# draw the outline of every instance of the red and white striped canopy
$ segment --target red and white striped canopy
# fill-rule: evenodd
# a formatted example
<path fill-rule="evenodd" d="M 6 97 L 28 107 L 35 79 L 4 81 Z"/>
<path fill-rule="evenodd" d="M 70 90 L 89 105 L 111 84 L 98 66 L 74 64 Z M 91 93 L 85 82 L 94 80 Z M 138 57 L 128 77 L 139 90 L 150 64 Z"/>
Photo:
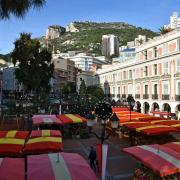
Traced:
<path fill-rule="evenodd" d="M 63 123 L 55 116 L 57 115 L 35 115 L 32 117 L 33 121 L 33 125 L 40 125 L 51 124 L 52 125 L 53 124 L 60 125 Z"/>
<path fill-rule="evenodd" d="M 124 148 L 123 151 L 131 155 L 138 160 L 147 167 L 151 169 L 162 177 L 180 172 L 180 153 L 169 148 L 159 145 L 155 144 L 157 145 L 150 145 L 136 146 L 128 148 Z"/>

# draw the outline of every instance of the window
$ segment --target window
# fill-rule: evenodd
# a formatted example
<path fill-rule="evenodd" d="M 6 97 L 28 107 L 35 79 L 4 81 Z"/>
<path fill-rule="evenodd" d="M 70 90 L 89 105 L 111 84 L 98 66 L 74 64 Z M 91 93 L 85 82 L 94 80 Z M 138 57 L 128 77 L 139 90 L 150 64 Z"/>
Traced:
<path fill-rule="evenodd" d="M 156 84 L 154 84 L 154 95 L 157 95 L 158 93 L 158 85 Z"/>
<path fill-rule="evenodd" d="M 148 93 L 148 85 L 145 85 L 145 95 L 149 94 Z"/>
<path fill-rule="evenodd" d="M 177 59 L 176 70 L 178 72 L 180 72 L 180 59 Z"/>
<path fill-rule="evenodd" d="M 147 50 L 144 51 L 144 57 L 146 61 L 147 59 Z"/>
<path fill-rule="evenodd" d="M 113 87 L 112 90 L 112 94 L 115 94 L 115 87 Z"/>
<path fill-rule="evenodd" d="M 115 74 L 112 75 L 113 82 L 115 82 Z"/>
<path fill-rule="evenodd" d="M 165 63 L 164 64 L 164 69 L 163 67 L 164 74 L 168 74 L 168 62 L 167 62 Z"/>
<path fill-rule="evenodd" d="M 120 87 L 118 87 L 118 94 L 120 94 Z"/>
<path fill-rule="evenodd" d="M 177 40 L 178 51 L 180 51 L 180 39 Z"/>
<path fill-rule="evenodd" d="M 118 73 L 117 80 L 120 81 L 121 80 L 120 77 L 120 73 Z"/>
<path fill-rule="evenodd" d="M 180 95 L 180 82 L 178 82 L 177 91 L 177 95 Z"/>
<path fill-rule="evenodd" d="M 164 83 L 163 86 L 163 93 L 164 95 L 168 95 L 169 94 L 168 83 Z"/>
<path fill-rule="evenodd" d="M 166 44 L 163 44 L 163 51 L 165 55 L 168 53 L 168 43 L 164 43 Z"/>
<path fill-rule="evenodd" d="M 123 77 L 125 81 L 126 78 L 126 71 L 123 71 Z"/>
<path fill-rule="evenodd" d="M 153 50 L 154 57 L 157 57 L 157 47 L 154 47 Z"/>
<path fill-rule="evenodd" d="M 157 64 L 154 64 L 153 67 L 154 75 L 157 75 Z"/>
<path fill-rule="evenodd" d="M 129 79 L 132 79 L 132 70 L 129 70 Z"/>
<path fill-rule="evenodd" d="M 123 86 L 123 93 L 126 94 L 126 86 Z"/>
<path fill-rule="evenodd" d="M 144 69 L 144 76 L 147 77 L 148 75 L 148 66 L 145 66 Z"/>

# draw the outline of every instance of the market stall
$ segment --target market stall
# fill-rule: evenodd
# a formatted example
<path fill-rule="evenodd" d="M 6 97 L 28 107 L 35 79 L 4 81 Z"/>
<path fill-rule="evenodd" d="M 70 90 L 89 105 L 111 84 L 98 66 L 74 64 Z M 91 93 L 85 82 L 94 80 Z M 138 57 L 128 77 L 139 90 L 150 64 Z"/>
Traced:
<path fill-rule="evenodd" d="M 21 131 L 11 130 L 9 131 L 0 131 L 0 156 L 21 156 L 23 151 L 24 145 L 29 133 L 28 131 Z"/>
<path fill-rule="evenodd" d="M 179 171 L 180 169 L 180 153 L 169 148 L 165 147 L 161 145 L 153 144 L 155 145 L 150 145 L 136 146 L 128 148 L 124 148 L 123 151 L 129 154 L 139 161 L 144 165 L 139 168 L 140 169 L 136 169 L 135 174 L 135 178 L 139 180 L 142 179 L 156 179 L 165 178 L 168 176 L 176 176 L 178 180 L 180 177 Z"/>
<path fill-rule="evenodd" d="M 57 152 L 62 151 L 62 136 L 60 131 L 54 130 L 36 130 L 31 132 L 30 137 L 26 143 L 25 145 L 25 149 L 24 150 L 27 155 L 30 154 L 37 154 L 44 153 Z"/>
<path fill-rule="evenodd" d="M 93 171 L 87 163 L 81 156 L 77 154 L 65 153 L 59 153 L 59 160 L 57 160 L 57 154 L 49 154 L 28 156 L 28 180 L 41 180 L 39 179 L 48 180 L 76 180 L 97 180 L 97 178 L 94 172 Z M 39 173 L 43 170 L 43 173 Z"/>

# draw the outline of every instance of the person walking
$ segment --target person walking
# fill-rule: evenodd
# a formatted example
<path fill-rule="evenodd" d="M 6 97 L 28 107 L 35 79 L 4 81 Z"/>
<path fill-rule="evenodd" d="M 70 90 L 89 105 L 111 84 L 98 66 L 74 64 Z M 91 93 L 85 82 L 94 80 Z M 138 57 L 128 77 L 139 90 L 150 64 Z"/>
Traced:
<path fill-rule="evenodd" d="M 91 146 L 91 148 L 88 159 L 89 159 L 91 168 L 95 170 L 96 172 L 96 164 L 95 166 L 96 160 L 96 155 L 97 157 L 95 149 Z"/>

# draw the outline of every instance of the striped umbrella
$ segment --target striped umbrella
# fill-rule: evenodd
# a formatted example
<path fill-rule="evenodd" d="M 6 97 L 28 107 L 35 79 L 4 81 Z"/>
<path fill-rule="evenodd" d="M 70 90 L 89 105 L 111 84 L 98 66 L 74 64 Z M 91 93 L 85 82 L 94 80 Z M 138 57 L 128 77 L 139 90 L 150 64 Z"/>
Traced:
<path fill-rule="evenodd" d="M 86 119 L 77 114 L 64 114 L 62 115 L 57 115 L 57 117 L 59 120 L 63 122 L 63 124 L 68 124 L 81 123 L 86 122 Z"/>
<path fill-rule="evenodd" d="M 158 145 L 145 145 L 141 146 L 136 146 L 128 148 L 124 148 L 123 151 L 131 155 L 138 160 L 147 167 L 151 169 L 162 177 L 180 172 L 180 153 L 166 147 Z"/>
<path fill-rule="evenodd" d="M 41 180 L 39 179 L 46 180 L 97 180 L 97 178 L 95 174 L 84 159 L 79 155 L 78 154 L 64 153 L 60 153 L 58 162 L 57 159 L 57 154 L 49 154 L 28 156 L 28 180 Z"/>

